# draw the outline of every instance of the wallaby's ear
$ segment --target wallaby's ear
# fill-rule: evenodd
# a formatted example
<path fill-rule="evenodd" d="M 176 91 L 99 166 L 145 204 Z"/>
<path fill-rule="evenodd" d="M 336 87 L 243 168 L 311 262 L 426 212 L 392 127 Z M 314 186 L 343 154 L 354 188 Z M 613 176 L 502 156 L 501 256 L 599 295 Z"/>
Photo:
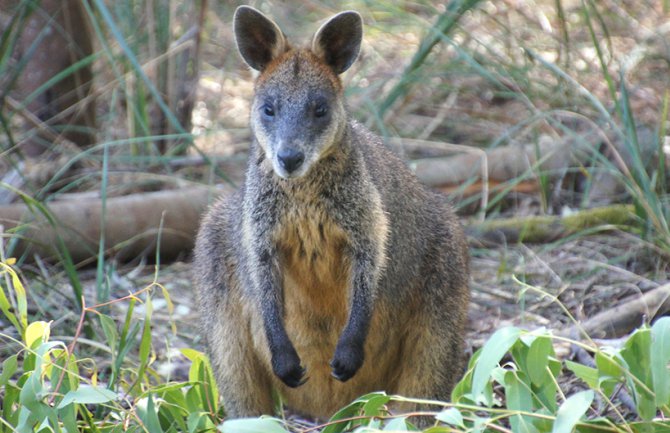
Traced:
<path fill-rule="evenodd" d="M 345 11 L 334 16 L 321 26 L 314 36 L 312 44 L 312 51 L 321 58 L 338 74 L 342 73 L 348 69 L 356 59 L 359 53 L 362 39 L 362 20 L 360 15 L 354 11 Z"/>
<path fill-rule="evenodd" d="M 233 28 L 237 46 L 240 53 L 245 62 L 252 68 L 256 70 L 261 71 L 276 57 L 285 51 L 288 46 L 281 30 L 273 21 L 254 8 L 247 6 L 239 6 L 235 12 Z"/>

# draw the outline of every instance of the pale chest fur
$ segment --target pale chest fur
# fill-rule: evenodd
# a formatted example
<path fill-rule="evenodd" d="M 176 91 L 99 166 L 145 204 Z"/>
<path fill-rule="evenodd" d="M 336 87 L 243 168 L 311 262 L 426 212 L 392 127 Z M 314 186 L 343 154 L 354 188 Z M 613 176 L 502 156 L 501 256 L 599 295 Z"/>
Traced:
<path fill-rule="evenodd" d="M 303 345 L 305 349 L 310 349 L 315 345 L 320 345 L 319 350 L 327 350 L 330 346 L 334 347 L 338 336 L 347 319 L 350 276 L 350 262 L 346 254 L 348 242 L 346 234 L 327 213 L 324 206 L 308 202 L 286 208 L 282 213 L 274 238 L 279 254 L 279 264 L 282 277 L 284 300 L 284 317 L 286 328 L 298 351 Z"/>

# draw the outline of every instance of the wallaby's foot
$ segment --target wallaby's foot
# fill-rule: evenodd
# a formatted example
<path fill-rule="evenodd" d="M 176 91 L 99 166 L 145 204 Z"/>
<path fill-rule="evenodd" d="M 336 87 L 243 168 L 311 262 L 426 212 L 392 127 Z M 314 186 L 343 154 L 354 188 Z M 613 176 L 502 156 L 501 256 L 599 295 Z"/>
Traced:
<path fill-rule="evenodd" d="M 284 383 L 289 387 L 294 388 L 298 387 L 304 384 L 309 379 L 304 377 L 306 370 L 301 364 L 301 362 L 294 348 L 291 347 L 286 349 L 278 351 L 277 355 L 272 358 L 272 366 L 274 374 Z"/>
<path fill-rule="evenodd" d="M 364 360 L 364 352 L 362 344 L 350 343 L 341 343 L 337 345 L 334 357 L 330 363 L 332 370 L 331 375 L 340 381 L 345 382 L 354 376 L 362 365 Z"/>

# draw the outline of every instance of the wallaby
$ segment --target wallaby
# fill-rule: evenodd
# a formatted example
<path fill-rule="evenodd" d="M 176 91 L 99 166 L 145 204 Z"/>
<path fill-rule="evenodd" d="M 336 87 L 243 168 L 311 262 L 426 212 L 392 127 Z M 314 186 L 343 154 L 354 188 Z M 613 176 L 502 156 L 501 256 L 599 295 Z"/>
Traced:
<path fill-rule="evenodd" d="M 324 419 L 362 394 L 378 390 L 410 396 L 446 400 L 460 372 L 464 326 L 469 299 L 469 263 L 466 242 L 457 218 L 442 197 L 422 187 L 398 157 L 384 147 L 379 138 L 351 119 L 345 109 L 342 84 L 339 77 L 357 59 L 362 39 L 361 15 L 350 10 L 334 16 L 317 31 L 309 48 L 293 48 L 275 23 L 255 9 L 241 5 L 234 15 L 234 32 L 239 52 L 249 66 L 258 71 L 250 119 L 253 138 L 245 183 L 238 192 L 215 203 L 204 218 L 196 242 L 194 261 L 197 301 L 210 356 L 228 415 L 235 418 L 273 413 L 273 393 L 278 392 L 286 406 L 299 413 Z"/>

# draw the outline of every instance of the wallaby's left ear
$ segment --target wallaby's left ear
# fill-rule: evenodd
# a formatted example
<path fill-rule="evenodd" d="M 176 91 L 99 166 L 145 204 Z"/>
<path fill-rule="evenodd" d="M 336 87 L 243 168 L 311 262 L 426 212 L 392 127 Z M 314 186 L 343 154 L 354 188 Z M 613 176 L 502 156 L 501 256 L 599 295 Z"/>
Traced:
<path fill-rule="evenodd" d="M 260 11 L 248 6 L 239 6 L 235 12 L 233 24 L 235 39 L 240 53 L 242 57 L 249 66 L 254 69 L 260 71 L 264 70 L 271 61 L 288 49 L 288 45 L 281 30 L 274 21 L 264 15 Z"/>
<path fill-rule="evenodd" d="M 348 69 L 356 59 L 359 53 L 362 39 L 362 20 L 360 15 L 354 11 L 345 11 L 334 16 L 321 26 L 314 36 L 312 43 L 312 50 L 316 55 L 320 57 L 338 74 L 342 73 Z"/>

